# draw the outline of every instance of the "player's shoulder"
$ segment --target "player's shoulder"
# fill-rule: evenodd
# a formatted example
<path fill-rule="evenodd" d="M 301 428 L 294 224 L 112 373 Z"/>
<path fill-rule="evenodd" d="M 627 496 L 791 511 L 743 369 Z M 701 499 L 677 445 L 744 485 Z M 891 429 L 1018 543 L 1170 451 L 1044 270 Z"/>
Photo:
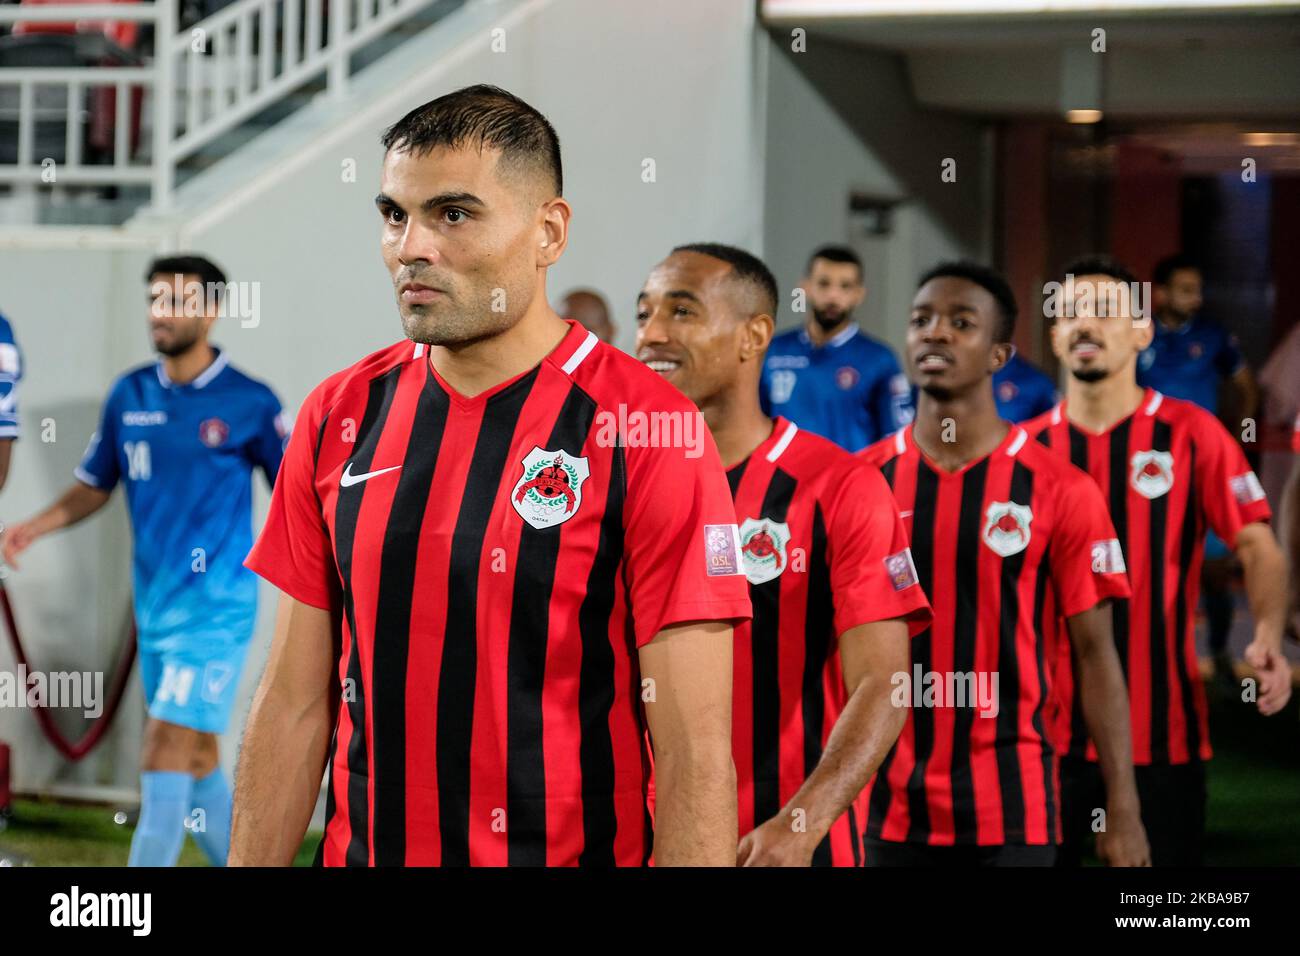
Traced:
<path fill-rule="evenodd" d="M 1035 486 L 1048 489 L 1057 494 L 1076 493 L 1082 490 L 1095 489 L 1093 479 L 1084 471 L 1036 440 L 1022 425 L 1013 426 L 1021 431 L 1013 440 L 1007 451 L 1014 455 L 1017 462 L 1035 475 Z"/>
<path fill-rule="evenodd" d="M 252 397 L 257 401 L 271 403 L 278 405 L 279 401 L 273 388 L 266 382 L 246 372 L 228 361 L 220 380 L 225 387 L 239 391 Z"/>
<path fill-rule="evenodd" d="M 10 321 L 0 312 L 0 343 L 11 344 L 15 344 L 14 332 Z"/>
<path fill-rule="evenodd" d="M 1194 444 L 1198 445 L 1209 442 L 1220 443 L 1235 443 L 1235 440 L 1216 415 L 1196 403 L 1157 392 L 1148 403 L 1156 405 L 1151 413 L 1156 420 L 1165 423 L 1175 432 L 1182 431 L 1187 433 Z"/>
<path fill-rule="evenodd" d="M 855 457 L 879 468 L 902 454 L 906 449 L 905 433 L 909 425 L 886 436 L 856 453 Z"/>
<path fill-rule="evenodd" d="M 793 423 L 782 419 L 786 427 L 794 430 L 787 447 L 782 451 L 777 463 L 782 470 L 801 480 L 817 477 L 851 467 L 858 462 L 854 455 L 822 436 L 798 427 Z"/>
<path fill-rule="evenodd" d="M 139 395 L 155 384 L 162 385 L 159 375 L 159 363 L 155 361 L 140 364 L 127 369 L 116 376 L 111 382 L 107 391 L 109 401 L 129 395 Z"/>
<path fill-rule="evenodd" d="M 1032 439 L 1036 439 L 1043 433 L 1059 423 L 1061 419 L 1061 406 L 1058 402 L 1054 407 L 1019 424 Z"/>
<path fill-rule="evenodd" d="M 554 355 L 548 358 L 602 410 L 617 412 L 620 406 L 635 411 L 698 414 L 698 408 L 677 389 L 639 360 L 614 346 L 595 340 L 589 348 L 582 344 L 568 356 Z"/>
<path fill-rule="evenodd" d="M 893 349 L 884 341 L 875 337 L 859 327 L 856 333 L 843 344 L 864 360 L 894 367 L 898 364 L 897 357 Z"/>
<path fill-rule="evenodd" d="M 805 350 L 805 345 L 803 339 L 803 329 L 796 327 L 775 334 L 769 344 L 768 354 L 777 353 L 784 354 Z"/>
<path fill-rule="evenodd" d="M 427 347 L 404 339 L 373 352 L 351 365 L 328 376 L 310 391 L 302 406 L 302 412 L 299 417 L 321 419 L 347 397 L 358 392 L 366 392 L 373 380 L 382 376 L 403 363 L 423 359 Z"/>

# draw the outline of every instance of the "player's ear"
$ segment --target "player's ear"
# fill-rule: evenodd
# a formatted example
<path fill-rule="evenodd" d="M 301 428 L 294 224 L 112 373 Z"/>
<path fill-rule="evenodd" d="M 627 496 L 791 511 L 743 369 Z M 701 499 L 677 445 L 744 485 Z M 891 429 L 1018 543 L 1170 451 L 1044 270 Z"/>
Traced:
<path fill-rule="evenodd" d="M 1132 325 L 1134 343 L 1137 350 L 1142 351 L 1150 346 L 1154 338 L 1154 324 L 1150 313 L 1133 317 L 1131 321 Z"/>
<path fill-rule="evenodd" d="M 1010 360 L 1015 351 L 1015 347 L 1012 343 L 1007 342 L 1003 343 L 995 343 L 991 353 L 990 371 L 995 373 L 1001 370 Z"/>
<path fill-rule="evenodd" d="M 741 349 L 741 355 L 742 361 L 749 361 L 756 358 L 760 360 L 766 351 L 774 332 L 774 320 L 772 316 L 765 313 L 761 313 L 746 320 Z"/>
<path fill-rule="evenodd" d="M 537 262 L 538 268 L 545 268 L 554 264 L 561 256 L 567 244 L 568 226 L 572 211 L 568 203 L 561 197 L 557 197 L 542 204 L 539 211 Z"/>

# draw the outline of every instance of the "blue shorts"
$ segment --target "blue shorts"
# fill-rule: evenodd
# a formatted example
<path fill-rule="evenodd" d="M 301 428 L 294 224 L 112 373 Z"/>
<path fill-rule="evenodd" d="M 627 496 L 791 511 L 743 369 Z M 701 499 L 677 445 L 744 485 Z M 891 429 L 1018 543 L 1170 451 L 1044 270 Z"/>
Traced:
<path fill-rule="evenodd" d="M 208 733 L 221 734 L 228 725 L 239 683 L 239 679 L 249 641 L 216 642 L 203 640 L 188 642 L 174 638 L 162 642 L 139 645 L 139 657 L 149 717 Z"/>
<path fill-rule="evenodd" d="M 1219 536 L 1212 531 L 1208 531 L 1206 535 L 1204 551 L 1204 557 L 1208 560 L 1215 560 L 1228 557 L 1233 553 L 1227 545 Z"/>

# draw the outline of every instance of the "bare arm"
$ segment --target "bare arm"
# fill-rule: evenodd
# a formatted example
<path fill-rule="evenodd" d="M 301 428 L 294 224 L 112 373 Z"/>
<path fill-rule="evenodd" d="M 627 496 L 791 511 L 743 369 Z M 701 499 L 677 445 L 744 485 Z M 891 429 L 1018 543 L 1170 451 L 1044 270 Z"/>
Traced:
<path fill-rule="evenodd" d="M 0 489 L 2 489 L 7 481 L 10 465 L 14 441 L 11 437 L 10 439 L 0 439 Z"/>
<path fill-rule="evenodd" d="M 1289 590 L 1288 625 L 1295 633 L 1292 637 L 1300 637 L 1300 621 L 1296 620 L 1300 612 L 1300 457 L 1298 457 L 1290 475 L 1283 498 L 1281 521 L 1287 558 L 1289 565 L 1288 574 Z"/>
<path fill-rule="evenodd" d="M 334 625 L 330 612 L 301 603 L 282 593 L 268 663 L 255 695 L 243 740 L 237 772 L 229 865 L 289 865 L 300 846 L 317 799 L 326 761 L 328 743 L 338 705 L 332 675 L 334 663 Z"/>
<path fill-rule="evenodd" d="M 1229 430 L 1236 434 L 1240 434 L 1240 419 L 1253 418 L 1259 407 L 1259 388 L 1251 371 L 1248 367 L 1243 366 L 1230 379 L 1232 385 L 1236 392 L 1239 414 L 1239 420 L 1236 427 Z"/>
<path fill-rule="evenodd" d="M 1098 854 L 1111 866 L 1150 866 L 1150 853 L 1141 818 L 1132 760 L 1129 702 L 1123 673 L 1113 639 L 1111 610 L 1107 602 L 1066 619 L 1074 653 L 1076 686 L 1088 731 L 1096 746 L 1107 795 L 1105 831 L 1098 835 Z"/>
<path fill-rule="evenodd" d="M 6 530 L 3 536 L 3 559 L 13 567 L 18 568 L 16 557 L 40 537 L 51 532 L 77 523 L 102 508 L 109 500 L 111 493 L 94 488 L 81 482 L 76 482 L 54 503 L 37 515 Z"/>
<path fill-rule="evenodd" d="M 739 852 L 740 865 L 810 865 L 815 850 L 835 822 L 858 797 L 898 737 L 906 721 L 907 711 L 891 702 L 895 674 L 907 674 L 910 660 L 907 625 L 902 619 L 891 619 L 853 627 L 840 636 L 839 645 L 848 701 L 833 728 L 819 763 L 780 813 L 743 838 Z"/>
<path fill-rule="evenodd" d="M 655 817 L 654 858 L 657 866 L 735 866 L 737 841 L 737 804 L 736 779 L 731 750 L 732 627 L 722 622 L 700 622 L 667 627 L 639 651 L 640 670 L 654 696 L 645 705 L 655 759 Z"/>
<path fill-rule="evenodd" d="M 1257 705 L 1261 713 L 1268 715 L 1278 712 L 1286 705 L 1291 693 L 1291 674 L 1289 665 L 1281 650 L 1287 602 L 1287 561 L 1271 530 L 1265 523 L 1253 522 L 1240 529 L 1234 548 L 1242 563 L 1249 606 L 1254 624 L 1254 639 L 1245 652 L 1246 661 L 1256 670 L 1259 683 Z"/>

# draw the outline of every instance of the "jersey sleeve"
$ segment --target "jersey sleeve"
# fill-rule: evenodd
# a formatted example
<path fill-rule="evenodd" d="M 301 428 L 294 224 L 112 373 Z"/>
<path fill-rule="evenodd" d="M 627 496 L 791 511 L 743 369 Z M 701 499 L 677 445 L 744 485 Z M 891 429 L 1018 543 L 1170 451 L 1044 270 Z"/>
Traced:
<path fill-rule="evenodd" d="M 254 546 L 244 563 L 249 568 L 285 593 L 304 604 L 328 610 L 341 607 L 341 588 L 331 542 L 314 486 L 317 446 L 322 415 L 319 389 L 305 401 L 292 431 L 279 469 L 266 522 Z"/>
<path fill-rule="evenodd" d="M 85 484 L 103 491 L 112 491 L 121 477 L 117 451 L 118 447 L 117 425 L 120 419 L 118 412 L 118 387 L 114 386 L 106 398 L 102 408 L 98 428 L 92 436 L 81 461 L 74 471 L 75 478 Z"/>
<path fill-rule="evenodd" d="M 254 464 L 262 469 L 270 485 L 274 486 L 284 453 L 288 443 L 290 431 L 288 416 L 284 411 L 277 397 L 268 389 L 263 403 L 259 405 L 258 427 L 251 451 Z"/>
<path fill-rule="evenodd" d="M 1088 476 L 1071 466 L 1070 473 L 1063 482 L 1058 501 L 1059 513 L 1050 546 L 1051 575 L 1058 608 L 1063 617 L 1073 617 L 1094 607 L 1105 600 L 1129 598 L 1131 594 L 1123 552 L 1100 491 Z"/>
<path fill-rule="evenodd" d="M 881 369 L 870 400 L 872 415 L 875 421 L 877 437 L 890 434 L 912 421 L 913 413 L 911 387 L 893 354 L 886 351 L 881 362 Z"/>
<path fill-rule="evenodd" d="M 15 439 L 19 437 L 18 387 L 23 374 L 22 356 L 19 350 L 10 325 L 7 320 L 0 316 L 0 439 Z"/>
<path fill-rule="evenodd" d="M 928 627 L 932 617 L 930 605 L 920 585 L 900 513 L 891 490 L 879 470 L 858 457 L 836 479 L 838 489 L 831 500 L 827 521 L 831 586 L 834 604 L 834 625 L 837 636 L 864 623 L 894 619 L 906 619 L 911 637 Z"/>
<path fill-rule="evenodd" d="M 1254 522 L 1267 522 L 1272 514 L 1261 483 L 1247 461 L 1241 448 L 1219 421 L 1209 414 L 1198 416 L 1196 435 L 1197 468 L 1194 477 L 1200 502 L 1210 527 L 1230 547 L 1234 547 L 1238 533 L 1244 525 Z"/>
<path fill-rule="evenodd" d="M 648 447 L 628 448 L 627 500 L 624 520 L 626 573 L 638 648 L 651 641 L 665 627 L 690 621 L 739 621 L 751 618 L 748 584 L 741 561 L 739 537 L 732 495 L 713 440 L 701 418 L 702 453 L 692 458 L 690 448 Z"/>

